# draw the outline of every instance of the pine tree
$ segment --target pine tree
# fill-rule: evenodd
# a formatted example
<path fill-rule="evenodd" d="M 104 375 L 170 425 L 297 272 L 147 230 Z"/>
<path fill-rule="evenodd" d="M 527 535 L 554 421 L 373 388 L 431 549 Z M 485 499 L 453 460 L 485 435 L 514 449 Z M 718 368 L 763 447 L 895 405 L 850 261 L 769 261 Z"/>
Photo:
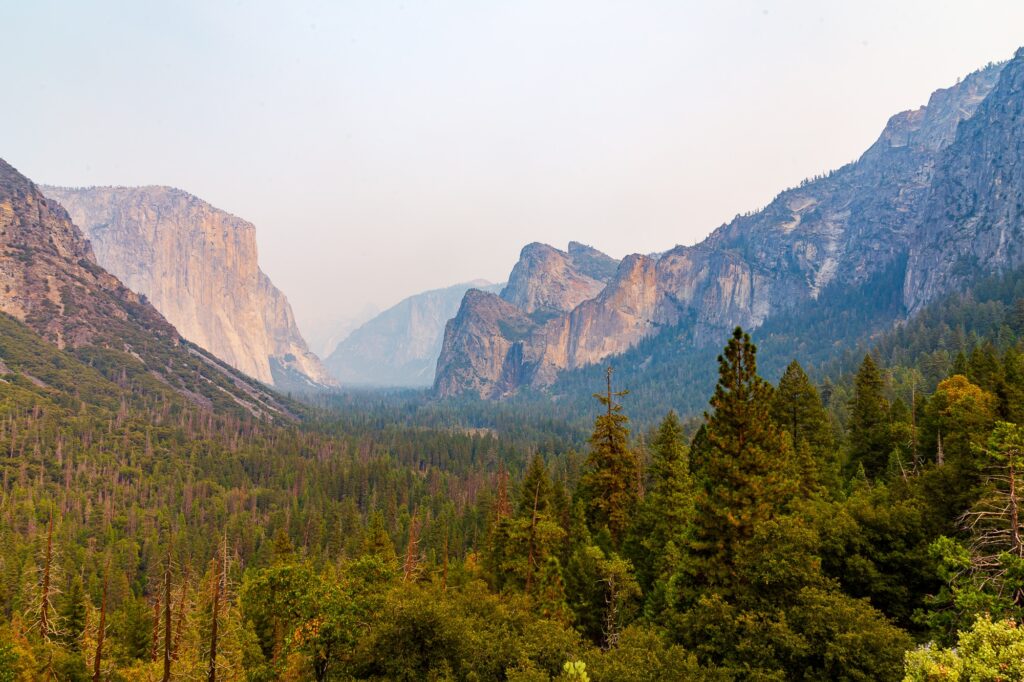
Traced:
<path fill-rule="evenodd" d="M 835 457 L 835 447 L 831 421 L 816 389 L 798 362 L 794 360 L 789 365 L 780 380 L 772 402 L 772 416 L 780 427 L 790 433 L 796 459 L 795 463 L 804 486 L 808 490 L 838 487 L 838 463 Z"/>
<path fill-rule="evenodd" d="M 273 538 L 271 550 L 274 563 L 287 563 L 293 560 L 295 552 L 294 547 L 285 529 L 282 527 L 277 530 Z"/>
<path fill-rule="evenodd" d="M 799 487 L 792 475 L 790 441 L 779 429 L 770 415 L 773 390 L 770 384 L 757 375 L 756 348 L 747 334 L 737 327 L 723 354 L 719 358 L 719 379 L 711 403 L 713 411 L 705 414 L 707 460 L 696 502 L 693 539 L 690 545 L 694 563 L 691 569 L 695 580 L 722 587 L 729 586 L 737 551 L 752 539 L 758 525 L 770 519 L 784 509 Z"/>
<path fill-rule="evenodd" d="M 547 513 L 550 505 L 553 488 L 547 467 L 542 457 L 534 455 L 530 460 L 520 488 L 519 498 L 517 502 L 516 515 L 520 517 L 529 517 L 535 510 L 539 513 Z"/>
<path fill-rule="evenodd" d="M 96 637 L 96 646 L 93 663 L 93 671 L 92 682 L 100 682 L 102 673 L 103 649 L 104 642 L 106 635 L 106 623 L 109 581 L 110 563 L 108 560 L 104 569 L 102 585 L 99 618 Z"/>
<path fill-rule="evenodd" d="M 547 467 L 540 456 L 536 455 L 531 460 L 521 488 L 515 516 L 499 516 L 493 522 L 486 564 L 490 569 L 494 586 L 499 589 L 514 587 L 524 590 L 527 594 L 536 595 L 543 591 L 545 578 L 541 573 L 550 568 L 547 563 L 565 536 L 565 532 L 553 517 L 551 501 L 552 485 Z"/>
<path fill-rule="evenodd" d="M 878 367 L 870 355 L 866 355 L 855 378 L 854 393 L 850 406 L 848 473 L 854 471 L 860 464 L 869 478 L 876 478 L 886 471 L 891 450 L 891 444 L 889 424 L 889 406 L 884 394 L 884 381 Z"/>
<path fill-rule="evenodd" d="M 622 412 L 622 406 L 614 400 L 626 395 L 628 391 L 612 392 L 612 370 L 610 366 L 606 371 L 607 390 L 605 394 L 593 394 L 607 411 L 595 418 L 595 426 L 589 442 L 589 451 L 580 485 L 584 497 L 587 501 L 588 520 L 594 529 L 607 528 L 613 543 L 616 547 L 622 542 L 638 498 L 640 468 L 638 459 L 628 444 L 629 431 L 627 427 L 628 419 Z"/>
<path fill-rule="evenodd" d="M 830 421 L 818 392 L 799 363 L 795 359 L 789 365 L 780 379 L 772 401 L 772 416 L 780 427 L 790 433 L 794 445 L 805 439 L 816 454 L 830 451 L 834 444 Z"/>
<path fill-rule="evenodd" d="M 689 469 L 688 453 L 681 423 L 673 410 L 662 421 L 651 442 L 652 461 L 649 468 L 647 492 L 640 504 L 625 547 L 625 552 L 635 567 L 638 580 L 645 592 L 650 591 L 659 576 L 664 577 L 670 567 L 666 555 L 666 548 L 671 543 L 677 546 L 681 544 L 693 515 L 694 497 L 694 482 Z"/>
<path fill-rule="evenodd" d="M 85 630 L 87 610 L 83 583 L 80 576 L 75 576 L 72 580 L 66 593 L 62 595 L 58 612 L 61 624 L 60 638 L 70 650 L 78 652 L 81 646 L 81 637 Z"/>
<path fill-rule="evenodd" d="M 385 527 L 383 514 L 378 511 L 373 513 L 370 517 L 370 522 L 363 541 L 362 554 L 378 557 L 389 567 L 398 569 L 398 560 L 394 544 Z"/>

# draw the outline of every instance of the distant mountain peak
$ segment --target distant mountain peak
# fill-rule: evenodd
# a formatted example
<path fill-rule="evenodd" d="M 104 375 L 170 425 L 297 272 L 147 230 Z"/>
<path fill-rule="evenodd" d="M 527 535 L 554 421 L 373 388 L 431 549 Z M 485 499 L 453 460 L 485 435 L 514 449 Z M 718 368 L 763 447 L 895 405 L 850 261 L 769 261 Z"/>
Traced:
<path fill-rule="evenodd" d="M 302 337 L 287 299 L 259 268 L 254 225 L 220 209 L 181 189 L 156 185 L 141 187 L 42 188 L 47 195 L 64 206 L 93 244 L 98 262 L 146 297 L 178 328 L 182 335 L 250 376 L 285 389 L 300 390 L 333 383 Z"/>
<path fill-rule="evenodd" d="M 552 385 L 563 372 L 602 362 L 669 328 L 685 328 L 688 343 L 698 346 L 722 339 L 736 324 L 754 330 L 771 317 L 813 303 L 827 290 L 859 287 L 908 262 L 914 267 L 913 253 L 929 244 L 942 245 L 942 238 L 923 238 L 921 217 L 931 202 L 936 178 L 955 177 L 945 166 L 966 135 L 983 136 L 975 111 L 987 112 L 998 80 L 1000 90 L 1018 67 L 1014 64 L 988 66 L 933 94 L 926 106 L 892 116 L 876 142 L 855 162 L 780 193 L 762 210 L 737 217 L 694 246 L 677 246 L 655 257 L 629 256 L 621 263 L 575 241 L 565 252 L 538 243 L 526 246 L 500 297 L 511 309 L 483 296 L 468 296 L 446 332 L 434 389 L 442 396 L 472 393 L 491 398 L 505 396 L 524 386 L 542 388 Z M 966 233 L 962 251 L 983 261 L 993 253 L 1017 253 L 1015 244 L 1024 243 L 1008 226 L 1023 223 L 1007 213 L 999 229 L 982 232 L 993 246 L 969 245 L 977 232 Z M 988 191 L 973 187 L 977 196 L 1024 187 L 1024 180 L 1009 162 L 999 164 L 1006 172 L 992 176 Z M 1023 148 L 1018 140 L 991 140 L 992 160 Z M 923 286 L 914 289 L 930 296 L 928 278 Z M 501 337 L 483 342 L 490 333 Z M 949 277 L 935 288 L 949 286 Z"/>
<path fill-rule="evenodd" d="M 325 361 L 327 368 L 342 385 L 409 386 L 429 386 L 433 383 L 436 364 L 440 353 L 446 322 L 455 315 L 466 292 L 496 292 L 502 288 L 483 279 L 475 280 L 410 296 L 366 322 L 343 339 Z"/>
<path fill-rule="evenodd" d="M 120 381 L 131 372 L 131 385 L 121 385 L 126 390 L 143 390 L 166 397 L 169 392 L 205 409 L 230 409 L 261 418 L 287 416 L 291 411 L 278 397 L 181 338 L 176 330 L 149 302 L 99 265 L 87 240 L 71 220 L 65 208 L 43 195 L 37 186 L 0 159 L 0 284 L 6 293 L 0 299 L 0 309 L 56 347 L 80 355 L 76 362 L 87 362 L 91 367 L 104 370 L 106 379 Z"/>

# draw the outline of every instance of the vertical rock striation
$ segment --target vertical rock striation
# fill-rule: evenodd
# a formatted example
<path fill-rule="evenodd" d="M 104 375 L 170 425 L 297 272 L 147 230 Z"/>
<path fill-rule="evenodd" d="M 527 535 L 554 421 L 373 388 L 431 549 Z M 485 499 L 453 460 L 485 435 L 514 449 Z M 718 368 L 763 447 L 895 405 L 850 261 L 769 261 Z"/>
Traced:
<path fill-rule="evenodd" d="M 535 243 L 525 248 L 501 297 L 514 311 L 479 295 L 467 296 L 456 318 L 447 326 L 434 390 L 442 397 L 470 392 L 490 399 L 507 395 L 523 386 L 548 387 L 561 372 L 585 366 L 624 352 L 665 327 L 686 326 L 695 345 L 723 338 L 736 324 L 755 329 L 771 316 L 815 301 L 826 288 L 855 288 L 879 273 L 908 262 L 906 299 L 910 309 L 956 283 L 956 277 L 933 269 L 945 259 L 951 273 L 966 258 L 985 267 L 1018 261 L 1021 187 L 1021 138 L 991 131 L 1023 120 L 1020 109 L 1007 101 L 1021 89 L 1019 73 L 1024 66 L 1024 54 L 1006 65 L 991 65 L 932 95 L 927 106 L 893 116 L 876 142 L 857 161 L 783 192 L 759 212 L 736 217 L 693 247 L 677 246 L 656 258 L 632 255 L 618 265 L 614 275 L 601 277 L 579 265 L 580 257 Z M 951 251 L 945 247 L 951 222 L 959 226 L 960 237 Z M 610 258 L 586 253 L 605 268 Z M 502 337 L 484 344 L 485 331 Z M 503 328 L 502 316 L 507 314 L 512 335 Z M 970 218 L 984 207 L 985 218 Z"/>
<path fill-rule="evenodd" d="M 76 188 L 42 187 L 47 196 L 63 205 L 91 242 L 99 263 L 123 280 L 128 287 L 146 296 L 183 336 L 243 372 L 263 382 L 288 389 L 333 383 L 315 355 L 309 352 L 297 326 L 289 302 L 258 267 L 255 226 L 180 190 L 166 187 L 112 188 Z"/>

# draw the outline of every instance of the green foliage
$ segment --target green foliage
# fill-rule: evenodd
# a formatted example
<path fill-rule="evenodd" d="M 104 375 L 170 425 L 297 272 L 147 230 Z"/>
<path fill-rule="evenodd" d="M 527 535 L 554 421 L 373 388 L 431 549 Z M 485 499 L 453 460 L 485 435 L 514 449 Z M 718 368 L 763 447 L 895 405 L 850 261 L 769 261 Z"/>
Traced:
<path fill-rule="evenodd" d="M 0 682 L 17 682 L 21 668 L 19 664 L 19 658 L 12 645 L 5 642 L 0 642 Z"/>
<path fill-rule="evenodd" d="M 711 402 L 713 412 L 705 415 L 706 454 L 696 501 L 690 553 L 693 561 L 687 568 L 692 582 L 729 590 L 735 585 L 734 571 L 737 554 L 753 537 L 759 525 L 785 510 L 798 488 L 792 469 L 792 449 L 789 442 L 770 417 L 772 386 L 757 375 L 756 350 L 748 335 L 737 328 L 719 360 L 719 381 Z"/>
<path fill-rule="evenodd" d="M 835 458 L 835 441 L 831 421 L 816 389 L 798 362 L 794 360 L 788 367 L 780 379 L 771 403 L 771 415 L 780 428 L 788 432 L 797 454 L 798 474 L 804 487 L 809 490 L 824 488 L 835 490 L 838 484 L 838 463 Z"/>
<path fill-rule="evenodd" d="M 59 679 L 89 679 L 103 584 L 108 594 L 104 666 L 112 680 L 159 678 L 163 561 L 171 549 L 175 679 L 206 678 L 214 584 L 220 584 L 218 663 L 223 679 L 280 680 L 407 679 L 567 679 L 582 672 L 592 680 L 729 679 L 899 679 L 911 641 L 964 642 L 956 650 L 922 649 L 907 657 L 908 670 L 966 667 L 967 652 L 1016 651 L 994 634 L 991 646 L 966 640 L 979 613 L 1019 621 L 1024 568 L 1008 517 L 1010 472 L 1019 469 L 1024 369 L 1013 305 L 980 298 L 946 302 L 905 324 L 921 335 L 885 334 L 855 376 L 847 372 L 864 354 L 845 353 L 819 387 L 792 361 L 774 390 L 758 373 L 758 349 L 739 329 L 723 352 L 711 408 L 700 424 L 669 413 L 645 438 L 633 438 L 609 383 L 583 460 L 582 412 L 572 402 L 432 403 L 419 394 L 342 395 L 303 410 L 304 422 L 259 420 L 214 401 L 201 407 L 155 378 L 132 355 L 110 348 L 58 351 L 9 318 L 0 318 L 0 354 L 9 370 L 0 386 L 0 679 L 53 673 Z M 46 523 L 55 511 L 52 602 L 59 626 L 47 641 L 37 628 Z M 629 401 L 645 415 L 663 415 L 672 402 L 646 390 Z M 177 388 L 189 385 L 197 369 L 170 356 Z M 227 544 L 225 580 L 215 583 L 210 561 Z M 991 296 L 1024 300 L 1024 290 L 994 288 Z M 781 343 L 781 331 L 768 329 L 767 347 Z M 671 388 L 692 393 L 703 379 Z M 713 376 L 710 354 L 699 370 Z"/>
<path fill-rule="evenodd" d="M 878 366 L 869 354 L 865 356 L 855 378 L 853 398 L 850 403 L 850 423 L 849 452 L 846 471 L 851 472 L 860 467 L 870 479 L 878 478 L 887 468 L 891 446 L 889 422 L 889 405 L 884 393 L 885 386 Z"/>
<path fill-rule="evenodd" d="M 625 553 L 634 565 L 637 578 L 645 593 L 663 594 L 666 583 L 675 567 L 678 549 L 686 545 L 689 539 L 686 531 L 693 520 L 695 491 L 695 485 L 690 471 L 688 451 L 681 423 L 674 412 L 670 412 L 662 421 L 650 444 L 651 462 L 647 472 L 646 493 L 639 506 L 624 549 Z M 659 606 L 652 604 L 652 610 L 657 611 Z"/>
<path fill-rule="evenodd" d="M 629 432 L 626 426 L 628 419 L 622 412 L 622 406 L 614 400 L 626 393 L 613 393 L 611 386 L 611 368 L 608 369 L 606 394 L 593 394 L 607 411 L 596 416 L 584 473 L 580 483 L 581 494 L 587 503 L 588 519 L 593 529 L 607 528 L 616 547 L 620 545 L 625 534 L 637 501 L 640 473 L 637 455 L 628 445 Z"/>
<path fill-rule="evenodd" d="M 970 629 L 959 632 L 956 647 L 948 649 L 930 645 L 920 647 L 906 654 L 906 669 L 905 682 L 958 682 L 967 680 L 981 682 L 1006 682 L 1024 679 L 1024 627 L 1012 620 L 1002 620 L 994 621 L 987 615 L 978 618 Z"/>

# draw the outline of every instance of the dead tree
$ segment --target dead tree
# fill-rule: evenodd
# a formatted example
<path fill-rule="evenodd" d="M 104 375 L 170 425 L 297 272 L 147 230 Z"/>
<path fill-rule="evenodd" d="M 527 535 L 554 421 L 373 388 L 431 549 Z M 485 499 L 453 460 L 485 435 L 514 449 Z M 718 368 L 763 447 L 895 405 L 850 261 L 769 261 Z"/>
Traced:
<path fill-rule="evenodd" d="M 54 631 L 54 625 L 51 617 L 53 549 L 53 515 L 51 510 L 48 525 L 47 540 L 45 549 L 40 599 L 40 614 L 39 619 L 40 635 L 47 640 Z"/>
<path fill-rule="evenodd" d="M 102 587 L 101 600 L 97 637 L 96 650 L 94 659 L 93 682 L 101 682 L 101 671 L 104 639 L 105 635 L 106 623 L 108 592 L 108 584 L 110 567 L 109 560 L 105 569 Z"/>
<path fill-rule="evenodd" d="M 164 626 L 163 669 L 162 682 L 170 682 L 171 678 L 172 648 L 172 610 L 171 597 L 172 593 L 171 584 L 171 553 L 168 549 L 164 575 L 164 598 L 163 621 Z"/>
<path fill-rule="evenodd" d="M 1009 568 L 1003 557 L 1008 554 L 1018 559 L 1024 559 L 1024 526 L 1020 515 L 1024 494 L 1024 426 L 1002 422 L 998 422 L 983 453 L 989 456 L 989 471 L 986 476 L 987 491 L 969 512 L 961 516 L 961 526 L 972 536 L 968 545 L 971 557 L 970 570 L 981 583 L 994 588 L 996 592 L 1018 606 L 1024 605 L 1024 588 L 1018 581 L 1006 580 Z"/>

